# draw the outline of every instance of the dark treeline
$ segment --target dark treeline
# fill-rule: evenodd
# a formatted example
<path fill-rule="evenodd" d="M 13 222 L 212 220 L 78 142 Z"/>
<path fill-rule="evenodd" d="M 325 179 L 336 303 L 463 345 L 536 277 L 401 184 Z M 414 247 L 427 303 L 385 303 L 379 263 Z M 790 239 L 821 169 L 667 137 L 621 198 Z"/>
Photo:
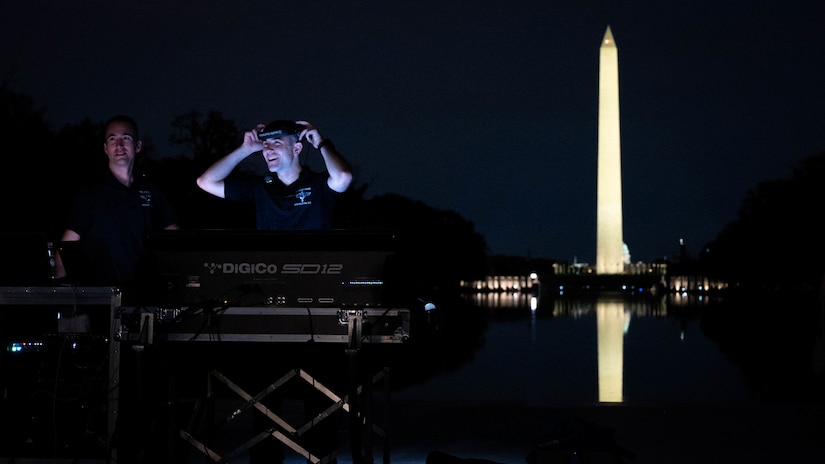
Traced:
<path fill-rule="evenodd" d="M 818 288 L 825 270 L 825 243 L 821 238 L 820 216 L 825 199 L 825 151 L 803 161 L 788 179 L 763 181 L 748 192 L 739 213 L 714 240 L 704 245 L 696 256 L 688 254 L 674 258 L 671 269 L 716 276 L 740 286 L 766 288 Z M 0 134 L 5 162 L 0 179 L 4 230 L 42 230 L 55 239 L 60 235 L 73 190 L 105 165 L 101 135 L 104 114 L 98 122 L 88 119 L 56 129 L 46 119 L 46 111 L 31 98 L 1 84 L 0 89 Z M 348 229 L 391 230 L 398 232 L 401 266 L 426 288 L 456 284 L 459 280 L 480 278 L 494 267 L 484 237 L 475 230 L 473 224 L 452 211 L 444 211 L 392 193 L 368 197 L 369 185 L 360 182 L 356 181 L 343 198 L 337 213 L 336 227 Z M 205 114 L 193 111 L 179 115 L 171 121 L 169 141 L 180 150 L 173 156 L 159 156 L 156 147 L 144 137 L 144 149 L 138 160 L 138 171 L 165 189 L 176 207 L 182 227 L 190 229 L 254 228 L 252 209 L 212 197 L 198 189 L 194 179 L 212 162 L 238 146 L 243 135 L 234 122 L 215 111 Z M 257 170 L 265 169 L 259 158 L 252 156 L 239 169 Z M 552 256 L 541 261 L 553 262 Z"/>
<path fill-rule="evenodd" d="M 715 239 L 704 245 L 695 264 L 703 273 L 713 275 L 747 290 L 785 291 L 790 290 L 819 290 L 825 273 L 825 243 L 823 239 L 822 213 L 825 202 L 825 152 L 805 159 L 794 167 L 792 174 L 786 179 L 775 179 L 761 182 L 747 192 L 737 217 L 725 226 Z"/>

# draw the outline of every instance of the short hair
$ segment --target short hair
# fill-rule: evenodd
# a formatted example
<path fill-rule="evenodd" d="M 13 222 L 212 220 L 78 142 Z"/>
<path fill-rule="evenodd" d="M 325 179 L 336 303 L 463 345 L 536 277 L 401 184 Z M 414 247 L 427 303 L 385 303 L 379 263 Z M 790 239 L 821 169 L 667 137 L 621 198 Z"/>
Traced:
<path fill-rule="evenodd" d="M 133 129 L 135 133 L 135 139 L 140 140 L 138 125 L 136 121 L 131 117 L 127 115 L 123 114 L 119 114 L 111 117 L 107 120 L 103 127 L 103 138 L 106 139 L 106 131 L 110 124 L 115 123 L 122 123 L 130 125 Z"/>

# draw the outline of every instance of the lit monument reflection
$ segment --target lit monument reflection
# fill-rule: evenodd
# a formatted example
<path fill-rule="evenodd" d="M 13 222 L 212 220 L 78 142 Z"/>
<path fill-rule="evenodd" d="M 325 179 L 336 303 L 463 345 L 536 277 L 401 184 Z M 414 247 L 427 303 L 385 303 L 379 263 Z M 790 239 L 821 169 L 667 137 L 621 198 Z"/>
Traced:
<path fill-rule="evenodd" d="M 625 312 L 624 302 L 619 300 L 614 301 L 597 299 L 596 306 L 598 356 L 598 378 L 599 402 L 623 402 L 623 343 L 625 330 L 631 314 Z"/>

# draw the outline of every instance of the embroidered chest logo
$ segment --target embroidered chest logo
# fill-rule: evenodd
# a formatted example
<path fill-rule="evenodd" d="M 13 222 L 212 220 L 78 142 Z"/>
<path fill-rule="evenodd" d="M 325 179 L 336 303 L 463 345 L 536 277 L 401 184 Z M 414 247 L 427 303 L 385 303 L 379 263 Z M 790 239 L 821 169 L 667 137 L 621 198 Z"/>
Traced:
<path fill-rule="evenodd" d="M 152 192 L 149 190 L 145 190 L 141 189 L 140 191 L 139 189 L 140 202 L 142 207 L 151 207 L 152 205 Z"/>
<path fill-rule="evenodd" d="M 307 199 L 311 196 L 311 188 L 303 188 L 296 191 L 295 197 L 298 201 L 293 205 L 295 206 L 308 205 L 312 204 L 312 201 Z"/>

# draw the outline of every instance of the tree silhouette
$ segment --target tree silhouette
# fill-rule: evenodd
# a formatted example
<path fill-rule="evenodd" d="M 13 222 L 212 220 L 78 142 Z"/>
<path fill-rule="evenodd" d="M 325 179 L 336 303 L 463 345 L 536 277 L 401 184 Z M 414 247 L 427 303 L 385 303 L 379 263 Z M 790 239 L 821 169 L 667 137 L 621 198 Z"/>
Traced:
<path fill-rule="evenodd" d="M 241 134 L 234 121 L 224 118 L 219 111 L 211 111 L 205 115 L 197 111 L 193 110 L 187 113 L 176 115 L 171 124 L 173 132 L 169 139 L 172 144 L 181 146 L 183 150 L 179 155 L 180 157 L 191 158 L 202 164 L 204 168 L 219 158 L 225 155 L 241 143 Z"/>
<path fill-rule="evenodd" d="M 455 285 L 461 280 L 483 279 L 487 260 L 487 246 L 484 237 L 474 230 L 474 225 L 453 211 L 438 210 L 419 202 L 394 194 L 387 194 L 361 201 L 348 218 L 356 229 L 390 230 L 398 232 L 398 255 L 395 264 L 400 280 L 419 283 L 418 293 L 422 293 Z"/>
<path fill-rule="evenodd" d="M 825 152 L 806 159 L 798 164 L 789 178 L 761 182 L 747 193 L 736 219 L 728 224 L 718 236 L 704 247 L 700 257 L 703 267 L 710 273 L 748 288 L 783 290 L 818 288 L 825 270 L 825 244 L 822 240 L 820 212 L 825 201 Z"/>
<path fill-rule="evenodd" d="M 173 204 L 177 205 L 182 227 L 200 229 L 221 229 L 254 228 L 254 210 L 250 205 L 231 202 L 210 195 L 197 188 L 196 178 L 212 163 L 236 148 L 242 142 L 242 135 L 234 121 L 224 118 L 219 111 L 211 111 L 205 115 L 195 110 L 176 116 L 171 123 L 173 132 L 169 139 L 171 143 L 182 148 L 179 156 L 156 161 L 154 180 L 167 192 Z M 254 169 L 254 160 L 250 159 L 241 164 L 240 169 Z"/>
<path fill-rule="evenodd" d="M 3 223 L 7 230 L 50 230 L 49 225 L 52 208 L 51 199 L 53 175 L 48 163 L 59 155 L 55 149 L 53 132 L 45 119 L 45 109 L 36 105 L 33 99 L 25 95 L 11 91 L 5 80 L 0 87 L 0 142 L 6 149 L 5 166 L 0 171 L 0 196 L 2 200 Z M 10 147 L 17 147 L 13 151 Z"/>

